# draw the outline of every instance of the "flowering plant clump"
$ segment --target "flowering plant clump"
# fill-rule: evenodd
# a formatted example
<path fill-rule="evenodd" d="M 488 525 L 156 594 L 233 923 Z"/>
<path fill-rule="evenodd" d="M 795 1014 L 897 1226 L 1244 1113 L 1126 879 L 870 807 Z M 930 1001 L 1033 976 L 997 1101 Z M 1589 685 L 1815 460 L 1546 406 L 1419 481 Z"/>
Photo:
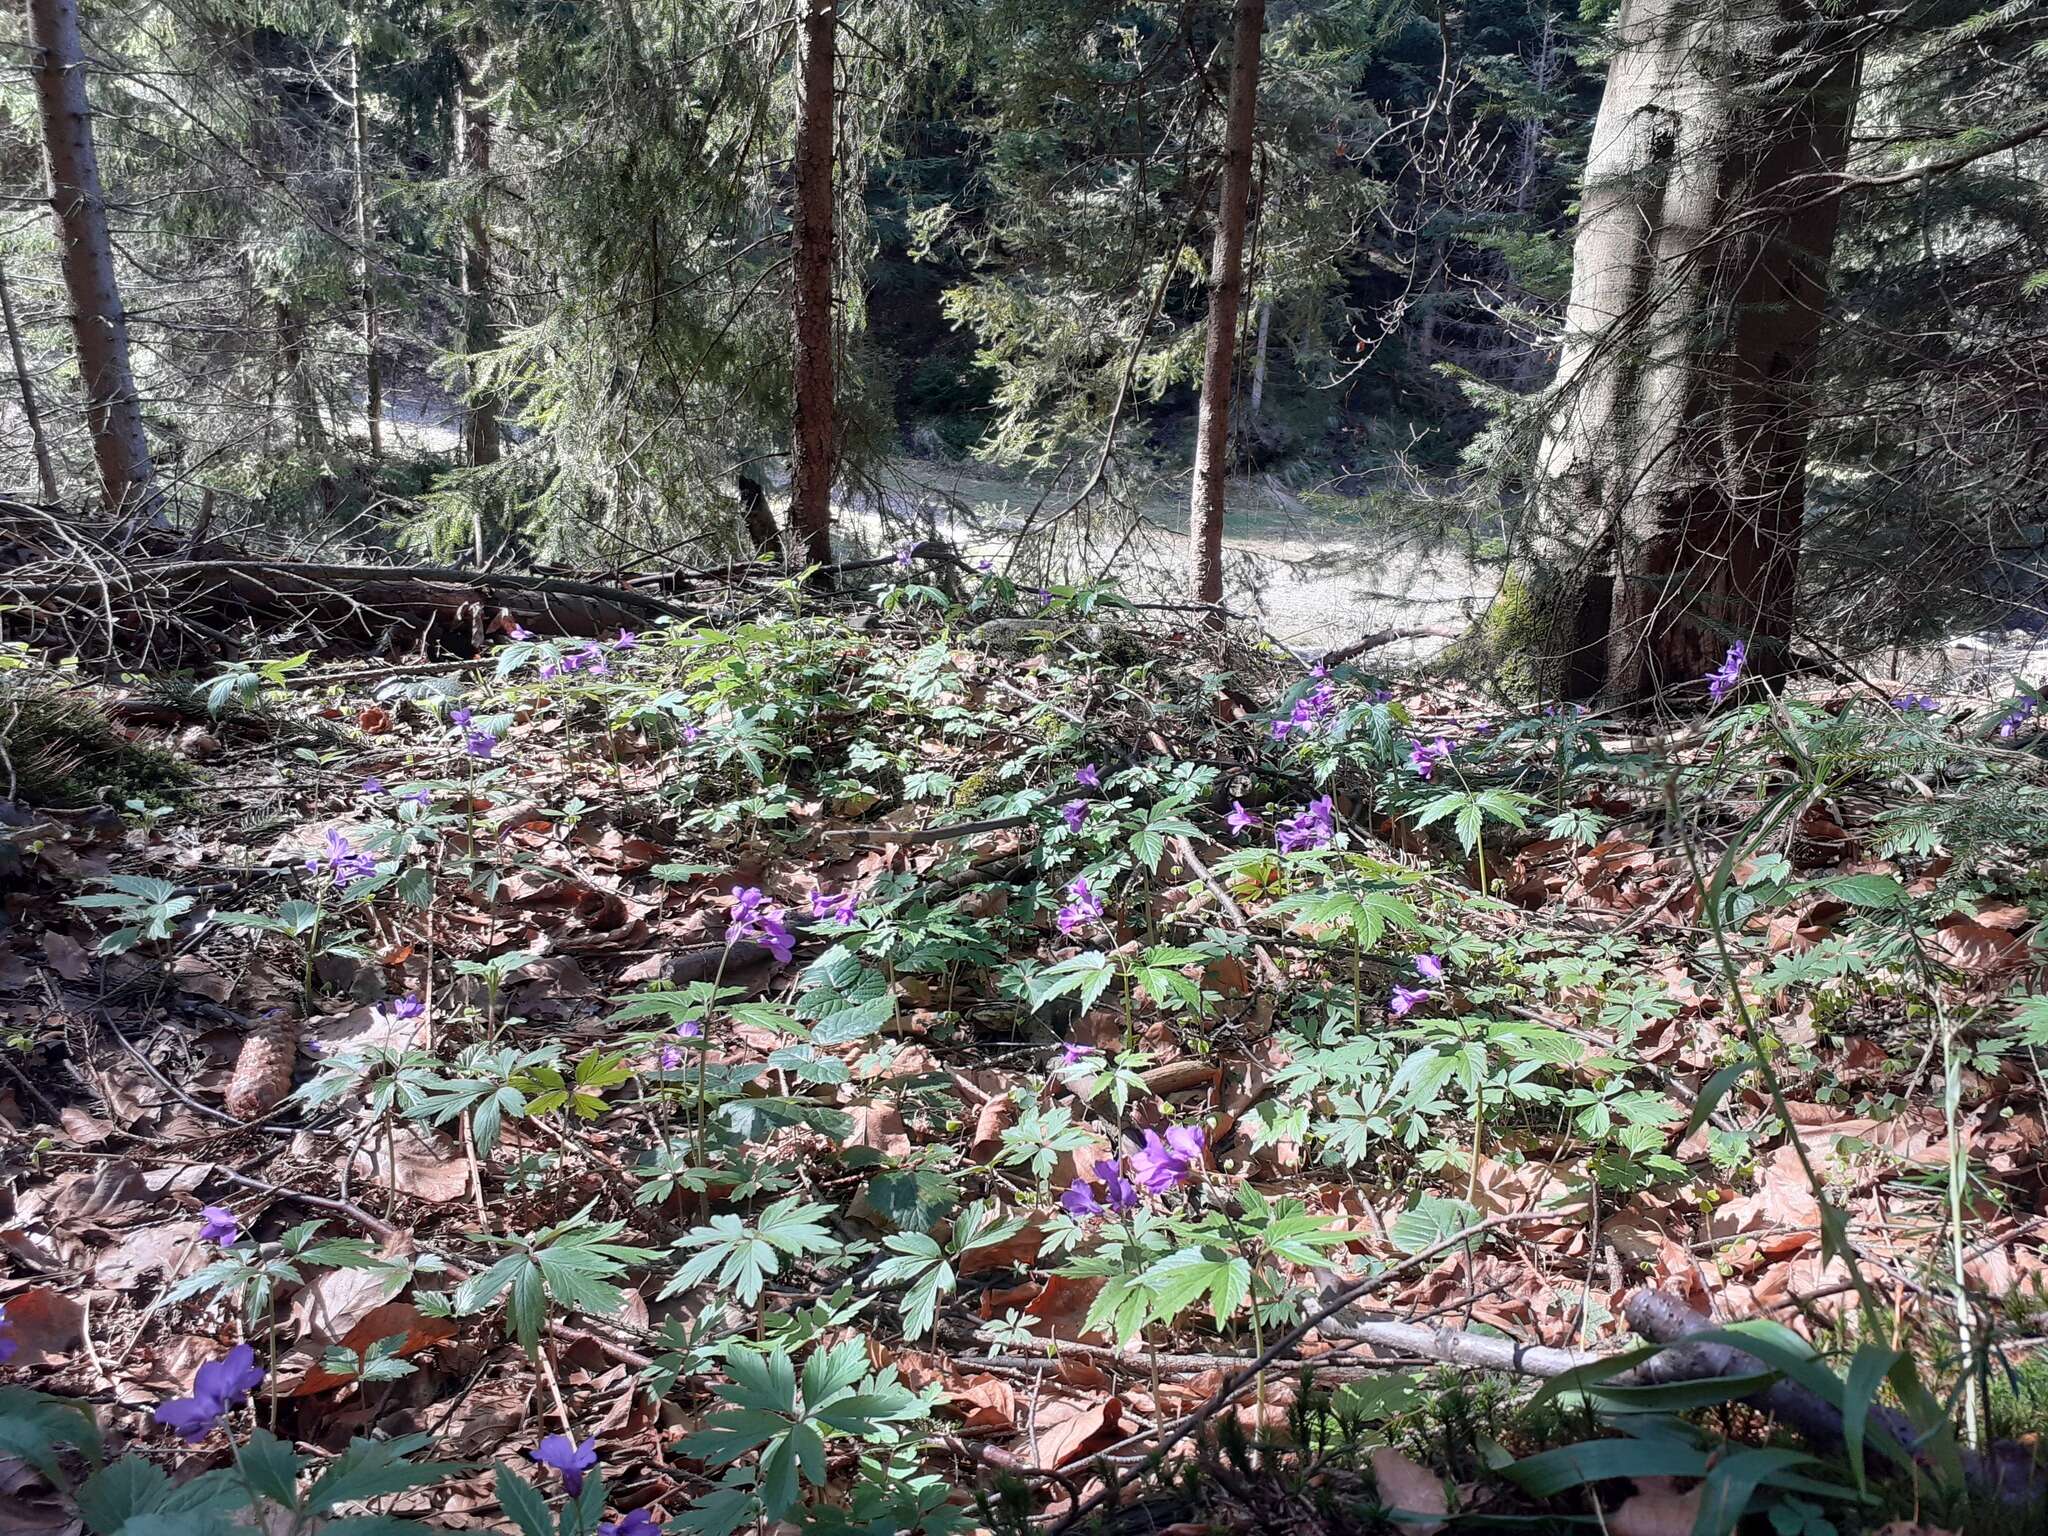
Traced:
<path fill-rule="evenodd" d="M 1424 781 L 1433 780 L 1434 772 L 1439 765 L 1449 761 L 1453 754 L 1453 749 L 1445 737 L 1439 736 L 1427 744 L 1419 740 L 1412 743 L 1409 758 L 1411 768 Z"/>
<path fill-rule="evenodd" d="M 2038 701 L 2031 697 L 2025 697 L 2000 721 L 1996 734 L 2002 739 L 2013 739 L 2026 724 L 2037 713 Z"/>
<path fill-rule="evenodd" d="M 854 922 L 857 909 L 857 898 L 851 891 L 832 894 L 814 890 L 809 897 L 810 916 L 816 920 L 847 926 Z"/>
<path fill-rule="evenodd" d="M 1275 742 L 1285 741 L 1290 733 L 1314 734 L 1322 730 L 1337 710 L 1335 687 L 1323 673 L 1317 673 L 1323 680 L 1295 703 L 1289 716 L 1273 721 L 1272 735 Z"/>
<path fill-rule="evenodd" d="M 748 941 L 765 944 L 780 964 L 788 964 L 794 953 L 794 937 L 787 925 L 785 908 L 768 906 L 763 892 L 758 887 L 742 887 L 736 890 L 725 938 L 728 946 Z"/>
<path fill-rule="evenodd" d="M 1137 1183 L 1151 1194 L 1162 1195 L 1190 1181 L 1205 1152 L 1207 1135 L 1199 1126 L 1171 1126 L 1163 1138 L 1156 1132 L 1148 1130 L 1143 1133 L 1143 1145 L 1130 1156 L 1131 1171 Z"/>
<path fill-rule="evenodd" d="M 1710 699 L 1715 703 L 1721 702 L 1735 687 L 1742 676 L 1746 662 L 1746 645 L 1738 640 L 1730 645 L 1719 668 L 1705 677 Z"/>
<path fill-rule="evenodd" d="M 376 859 L 368 853 L 357 851 L 348 838 L 337 829 L 330 829 L 325 836 L 325 857 L 316 854 L 305 861 L 304 867 L 310 875 L 328 874 L 337 888 L 345 887 L 354 881 L 375 874 Z"/>
<path fill-rule="evenodd" d="M 1102 899 L 1094 893 L 1086 877 L 1077 877 L 1068 888 L 1069 901 L 1059 909 L 1056 920 L 1060 933 L 1071 934 L 1082 926 L 1101 921 L 1105 910 Z"/>
<path fill-rule="evenodd" d="M 1935 713 L 1941 709 L 1940 701 L 1932 696 L 1923 694 L 1905 693 L 1891 700 L 1892 707 L 1902 713 L 1915 712 Z"/>
<path fill-rule="evenodd" d="M 154 1412 L 155 1421 L 173 1430 L 191 1445 L 203 1440 L 229 1411 L 241 1405 L 265 1378 L 265 1371 L 255 1365 L 255 1351 L 248 1343 L 235 1346 L 223 1359 L 201 1365 L 196 1372 L 191 1396 L 163 1402 Z"/>
<path fill-rule="evenodd" d="M 1103 1188 L 1099 1198 L 1085 1181 L 1077 1177 L 1061 1197 L 1062 1208 L 1076 1217 L 1088 1217 L 1129 1212 L 1137 1207 L 1140 1197 L 1137 1187 L 1124 1172 L 1122 1160 L 1096 1167 L 1094 1178 Z"/>
<path fill-rule="evenodd" d="M 1324 848 L 1335 838 L 1333 798 L 1326 795 L 1317 799 L 1297 815 L 1278 824 L 1275 830 L 1276 844 L 1282 853 Z"/>

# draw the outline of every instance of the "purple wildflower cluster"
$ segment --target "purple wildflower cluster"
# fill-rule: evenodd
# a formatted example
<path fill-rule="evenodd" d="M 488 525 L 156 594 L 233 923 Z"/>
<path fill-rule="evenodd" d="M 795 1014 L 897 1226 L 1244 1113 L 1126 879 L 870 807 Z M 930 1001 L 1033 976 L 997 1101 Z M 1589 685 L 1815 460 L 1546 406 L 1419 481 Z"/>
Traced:
<path fill-rule="evenodd" d="M 1300 813 L 1279 823 L 1275 829 L 1276 844 L 1282 853 L 1325 848 L 1335 837 L 1333 797 L 1326 795 L 1315 800 Z"/>
<path fill-rule="evenodd" d="M 347 837 L 337 829 L 330 829 L 325 836 L 326 857 L 315 855 L 306 859 L 304 867 L 312 875 L 328 874 L 337 888 L 345 887 L 354 881 L 375 874 L 376 861 L 369 853 L 357 851 Z"/>
<path fill-rule="evenodd" d="M 1447 738 L 1440 736 L 1427 743 L 1417 740 L 1411 743 L 1409 758 L 1411 768 L 1422 780 L 1431 781 L 1437 767 L 1451 759 L 1453 750 Z"/>
<path fill-rule="evenodd" d="M 809 897 L 809 908 L 811 917 L 816 920 L 847 926 L 853 923 L 857 910 L 857 897 L 850 891 L 831 894 L 820 891 L 812 891 Z"/>
<path fill-rule="evenodd" d="M 1078 928 L 1103 920 L 1105 908 L 1101 897 L 1093 892 L 1086 877 L 1077 877 L 1068 888 L 1069 901 L 1058 910 L 1056 921 L 1061 934 L 1071 934 Z"/>
<path fill-rule="evenodd" d="M 1099 1197 L 1086 1181 L 1077 1178 L 1061 1198 L 1061 1207 L 1077 1218 L 1126 1213 L 1138 1205 L 1141 1191 L 1159 1197 L 1191 1181 L 1204 1158 L 1207 1136 L 1199 1126 L 1169 1126 L 1163 1138 L 1155 1131 L 1145 1130 L 1140 1148 L 1125 1158 L 1095 1169 L 1094 1180 L 1103 1189 Z"/>
<path fill-rule="evenodd" d="M 763 892 L 754 886 L 736 889 L 725 938 L 728 945 L 749 941 L 762 943 L 770 949 L 778 963 L 787 964 L 793 956 L 794 938 L 787 925 L 785 908 L 768 906 Z"/>
<path fill-rule="evenodd" d="M 248 1343 L 235 1346 L 223 1359 L 201 1365 L 195 1374 L 192 1396 L 163 1402 L 154 1412 L 155 1421 L 173 1430 L 189 1444 L 201 1442 L 230 1410 L 241 1405 L 265 1378 L 265 1371 L 255 1365 L 255 1352 Z"/>
<path fill-rule="evenodd" d="M 1103 1188 L 1099 1198 L 1086 1181 L 1077 1178 L 1063 1194 L 1060 1202 L 1063 1209 L 1078 1218 L 1127 1213 L 1139 1204 L 1139 1191 L 1124 1171 L 1122 1160 L 1098 1166 L 1094 1178 Z"/>
<path fill-rule="evenodd" d="M 1272 737 L 1275 742 L 1284 742 L 1291 732 L 1315 735 L 1326 726 L 1336 710 L 1335 688 L 1323 671 L 1314 674 L 1320 679 L 1314 688 L 1297 701 L 1288 717 L 1274 720 L 1272 724 Z"/>
<path fill-rule="evenodd" d="M 1735 687 L 1742 675 L 1746 662 L 1746 648 L 1743 642 L 1737 641 L 1729 646 L 1721 666 L 1706 677 L 1710 699 L 1715 703 L 1720 703 Z"/>
<path fill-rule="evenodd" d="M 592 640 L 575 651 L 563 655 L 557 660 L 545 660 L 538 669 L 539 677 L 547 681 L 564 674 L 586 670 L 595 675 L 608 675 L 610 671 L 606 646 Z M 622 629 L 608 648 L 613 652 L 633 650 L 640 644 L 636 633 Z"/>
<path fill-rule="evenodd" d="M 1397 985 L 1392 990 L 1388 1010 L 1390 1016 L 1397 1018 L 1405 1017 L 1431 996 L 1430 986 L 1406 987 Z M 1425 983 L 1441 983 L 1446 971 L 1440 958 L 1433 954 L 1421 954 L 1414 959 L 1415 969 Z"/>
<path fill-rule="evenodd" d="M 586 1474 L 598 1465 L 594 1435 L 579 1443 L 566 1434 L 553 1434 L 543 1438 L 535 1450 L 528 1453 L 532 1461 L 561 1473 L 565 1490 L 572 1498 L 581 1494 Z"/>
<path fill-rule="evenodd" d="M 2013 739 L 2028 721 L 2034 717 L 2038 708 L 2038 701 L 2030 696 L 2021 699 L 2014 709 L 2000 721 L 1997 732 L 2001 739 Z"/>
<path fill-rule="evenodd" d="M 199 1241 L 213 1243 L 223 1247 L 233 1245 L 240 1237 L 239 1218 L 233 1210 L 225 1207 L 209 1205 L 201 1210 L 201 1223 L 197 1236 Z"/>
<path fill-rule="evenodd" d="M 1931 713 L 1938 712 L 1941 707 L 1939 699 L 1923 694 L 1905 693 L 1891 700 L 1893 708 L 1902 713 L 1917 712 Z"/>
<path fill-rule="evenodd" d="M 450 712 L 449 720 L 463 734 L 463 750 L 470 757 L 481 760 L 487 760 L 493 757 L 499 744 L 499 739 L 496 735 L 473 726 L 474 716 L 468 708 L 458 708 Z"/>

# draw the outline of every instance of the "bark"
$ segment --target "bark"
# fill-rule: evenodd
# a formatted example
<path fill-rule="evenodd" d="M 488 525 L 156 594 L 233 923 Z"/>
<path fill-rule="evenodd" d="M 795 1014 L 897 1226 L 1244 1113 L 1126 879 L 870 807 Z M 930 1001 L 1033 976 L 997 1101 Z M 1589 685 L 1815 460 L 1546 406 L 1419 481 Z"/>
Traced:
<path fill-rule="evenodd" d="M 1190 514 L 1191 595 L 1197 603 L 1220 603 L 1223 595 L 1222 539 L 1227 478 L 1235 343 L 1244 282 L 1244 245 L 1253 169 L 1253 143 L 1265 0 L 1235 0 L 1233 28 L 1233 53 L 1216 232 L 1209 272 L 1209 305 Z"/>
<path fill-rule="evenodd" d="M 301 449 L 316 453 L 324 451 L 327 436 L 307 358 L 305 345 L 307 322 L 303 309 L 295 303 L 279 299 L 274 306 L 280 360 L 291 397 L 295 424 L 295 441 Z"/>
<path fill-rule="evenodd" d="M 382 378 L 378 311 L 374 286 L 372 241 L 374 229 L 373 191 L 369 165 L 368 129 L 360 66 L 360 44 L 352 44 L 349 53 L 350 86 L 355 194 L 355 232 L 358 256 L 362 335 L 365 354 L 365 387 L 369 450 L 372 461 L 382 458 Z"/>
<path fill-rule="evenodd" d="M 835 256 L 834 182 L 837 0 L 809 0 L 805 19 L 799 112 L 795 150 L 793 431 L 790 524 L 793 545 L 802 560 L 811 565 L 831 564 L 831 492 L 836 468 L 835 367 L 832 297 Z"/>
<path fill-rule="evenodd" d="M 491 159 L 491 120 L 481 91 L 469 67 L 465 63 L 457 99 L 456 139 L 467 181 L 468 208 L 463 220 L 464 234 L 461 267 L 464 354 L 471 359 L 496 346 L 496 329 L 493 314 L 493 271 L 488 207 Z M 463 436 L 467 464 L 480 467 L 498 462 L 501 453 L 500 402 L 496 391 L 478 387 L 471 362 L 466 367 Z M 476 558 L 483 560 L 481 527 L 476 537 Z"/>
<path fill-rule="evenodd" d="M 1539 152 L 1545 124 L 1544 113 L 1555 74 L 1556 56 L 1554 45 L 1554 12 L 1546 5 L 1542 19 L 1542 31 L 1531 73 L 1531 82 L 1535 96 L 1542 105 L 1521 123 L 1519 135 L 1519 162 L 1515 203 L 1516 213 L 1527 213 L 1539 166 Z"/>
<path fill-rule="evenodd" d="M 1860 61 L 1851 51 L 1819 45 L 1803 0 L 1627 0 L 1588 159 L 1560 372 L 1551 392 L 1521 556 L 1488 620 L 1489 640 L 1516 680 L 1536 692 L 1630 704 L 1709 672 L 1733 639 L 1746 642 L 1755 667 L 1779 666 L 1792 624 L 1811 396 L 1840 199 L 1791 193 L 1843 168 Z"/>
<path fill-rule="evenodd" d="M 1269 298 L 1258 303 L 1254 342 L 1254 357 L 1246 416 L 1249 427 L 1255 429 L 1261 415 L 1267 372 L 1268 346 L 1272 304 Z"/>
<path fill-rule="evenodd" d="M 156 508 L 151 460 L 129 357 L 127 319 L 118 286 L 94 142 L 76 0 L 30 0 L 27 6 L 31 68 L 43 127 L 47 181 L 93 445 L 105 505 L 126 533 L 131 533 L 153 518 Z"/>
<path fill-rule="evenodd" d="M 0 318 L 4 323 L 11 361 L 17 380 L 21 402 L 37 470 L 40 494 L 46 504 L 57 503 L 59 493 L 54 467 L 27 363 L 5 270 L 0 267 Z"/>

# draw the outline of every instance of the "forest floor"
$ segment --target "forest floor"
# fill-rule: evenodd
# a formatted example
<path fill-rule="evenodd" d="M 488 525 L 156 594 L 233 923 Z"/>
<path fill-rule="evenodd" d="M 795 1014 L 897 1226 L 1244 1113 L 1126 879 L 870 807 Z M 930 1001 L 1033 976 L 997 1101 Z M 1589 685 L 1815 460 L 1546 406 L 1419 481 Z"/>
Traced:
<path fill-rule="evenodd" d="M 10 756 L 42 786 L 0 829 L 1 1132 L 11 1148 L 4 1334 L 12 1379 L 89 1407 L 123 1460 L 87 1486 L 156 1489 L 142 1462 L 326 1515 L 522 1530 L 577 1533 L 641 1508 L 688 1530 L 1063 1530 L 1097 1510 L 1136 1530 L 1432 1531 L 1453 1516 L 1728 1532 L 1749 1508 L 1783 1532 L 2024 1529 L 1967 1449 L 2039 1426 L 2048 1182 L 2039 1070 L 2048 806 L 2038 724 L 2011 698 L 1900 703 L 1891 683 L 1753 688 L 1657 739 L 1565 708 L 1511 713 L 1462 689 L 1344 665 L 1331 674 L 1125 609 L 1094 586 L 1038 597 L 991 575 L 949 595 L 915 558 L 849 601 L 823 606 L 759 584 L 706 598 L 703 619 L 595 642 L 507 636 L 483 665 L 364 666 L 342 655 L 105 688 L 16 659 Z M 1602 1388 L 1655 1297 L 1740 1324 L 1734 1377 Z M 163 1423 L 210 1404 L 196 1370 L 246 1341 L 263 1378 L 180 1440 Z M 71 1519 L 60 1466 L 29 1459 L 0 1499 L 35 1530 Z M 1548 1374 L 1520 1346 L 1601 1352 L 1558 1398 L 1444 1360 Z M 1748 1409 L 1762 1370 L 1819 1400 L 1822 1420 Z M 13 1447 L 44 1400 L 0 1388 L 0 1435 Z M 1880 1476 L 1840 1452 L 1845 1422 L 1870 1439 Z"/>

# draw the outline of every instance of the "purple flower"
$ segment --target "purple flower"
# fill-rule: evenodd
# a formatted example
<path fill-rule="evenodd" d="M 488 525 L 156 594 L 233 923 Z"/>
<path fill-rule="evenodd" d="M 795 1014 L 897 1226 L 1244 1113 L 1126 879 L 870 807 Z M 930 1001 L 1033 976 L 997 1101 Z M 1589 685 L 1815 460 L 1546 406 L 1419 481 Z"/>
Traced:
<path fill-rule="evenodd" d="M 681 734 L 685 745 L 694 745 L 700 738 L 702 733 L 699 727 L 693 723 L 687 723 L 683 726 Z"/>
<path fill-rule="evenodd" d="M 1089 810 L 1088 802 L 1077 799 L 1068 802 L 1061 807 L 1060 813 L 1071 833 L 1079 833 L 1088 816 Z"/>
<path fill-rule="evenodd" d="M 976 571 L 986 574 L 993 571 L 993 563 L 992 559 L 985 557 L 976 562 Z"/>
<path fill-rule="evenodd" d="M 764 894 L 758 888 L 743 887 L 736 890 L 731 916 L 726 932 L 727 945 L 750 940 L 766 944 L 779 964 L 787 964 L 793 955 L 794 939 L 786 924 L 785 909 L 766 907 Z"/>
<path fill-rule="evenodd" d="M 1101 788 L 1101 780 L 1096 766 L 1091 760 L 1075 772 L 1075 780 L 1080 786 L 1097 789 Z"/>
<path fill-rule="evenodd" d="M 521 624 L 515 621 L 507 632 L 510 639 L 516 642 L 530 641 L 533 637 L 532 632 L 528 630 Z"/>
<path fill-rule="evenodd" d="M 1284 742 L 1292 727 L 1293 722 L 1287 718 L 1278 718 L 1272 721 L 1271 732 L 1272 739 L 1276 742 Z"/>
<path fill-rule="evenodd" d="M 1040 608 L 1049 607 L 1054 600 L 1053 594 L 1048 589 L 1041 587 L 1035 594 Z"/>
<path fill-rule="evenodd" d="M 597 1528 L 598 1536 L 658 1536 L 662 1525 L 642 1507 L 628 1512 L 619 1522 L 601 1522 Z"/>
<path fill-rule="evenodd" d="M 675 1027 L 674 1032 L 679 1038 L 694 1039 L 702 1038 L 704 1032 L 702 1020 L 697 1019 L 689 1019 L 679 1022 Z"/>
<path fill-rule="evenodd" d="M 380 796 L 386 793 L 386 787 L 380 777 L 372 775 L 363 780 L 360 787 L 361 794 L 366 797 L 373 797 Z"/>
<path fill-rule="evenodd" d="M 1077 928 L 1103 919 L 1104 907 L 1101 897 L 1092 892 L 1086 877 L 1077 877 L 1068 888 L 1069 902 L 1058 910 L 1056 922 L 1062 934 L 1072 934 Z"/>
<path fill-rule="evenodd" d="M 1425 781 L 1432 779 L 1436 767 L 1441 763 L 1449 761 L 1452 755 L 1452 749 L 1446 738 L 1439 736 L 1427 745 L 1419 740 L 1412 742 L 1409 760 L 1414 772 Z"/>
<path fill-rule="evenodd" d="M 1188 1181 L 1194 1168 L 1202 1159 L 1207 1139 L 1199 1126 L 1172 1126 L 1163 1140 L 1157 1133 L 1149 1130 L 1143 1133 L 1143 1146 L 1130 1157 L 1131 1171 L 1137 1183 L 1150 1193 L 1160 1196 Z"/>
<path fill-rule="evenodd" d="M 550 1467 L 561 1473 L 565 1490 L 572 1498 L 581 1494 L 586 1473 L 596 1466 L 598 1458 L 594 1448 L 594 1436 L 578 1444 L 567 1435 L 553 1434 L 543 1438 L 536 1449 L 528 1453 L 532 1459 L 542 1465 Z"/>
<path fill-rule="evenodd" d="M 387 1019 L 400 1022 L 416 1020 L 425 1017 L 426 1008 L 422 999 L 416 994 L 409 993 L 392 1002 L 382 1010 Z"/>
<path fill-rule="evenodd" d="M 499 738 L 488 732 L 473 730 L 465 734 L 463 745 L 465 753 L 469 756 L 481 760 L 488 760 L 492 758 L 499 744 Z"/>
<path fill-rule="evenodd" d="M 1262 825 L 1261 818 L 1256 814 L 1245 809 L 1239 801 L 1233 800 L 1230 813 L 1225 817 L 1227 826 L 1235 833 L 1242 833 L 1254 827 Z"/>
<path fill-rule="evenodd" d="M 815 919 L 832 922 L 843 926 L 851 924 L 854 920 L 857 908 L 857 899 L 851 891 L 831 895 L 815 890 L 809 896 L 810 915 Z"/>
<path fill-rule="evenodd" d="M 1336 709 L 1334 684 L 1324 679 L 1295 704 L 1290 715 L 1290 723 L 1295 730 L 1313 733 L 1321 729 Z"/>
<path fill-rule="evenodd" d="M 2026 697 L 2021 699 L 2014 709 L 2000 722 L 1997 733 L 2000 738 L 2011 739 L 2017 735 L 2019 731 L 2036 713 L 2039 704 L 2033 697 Z"/>
<path fill-rule="evenodd" d="M 233 1245 L 240 1237 L 238 1217 L 234 1211 L 225 1207 L 208 1205 L 201 1210 L 202 1222 L 197 1235 L 199 1240 L 223 1246 Z"/>
<path fill-rule="evenodd" d="M 1416 971 L 1425 980 L 1432 983 L 1439 983 L 1444 979 L 1445 970 L 1442 960 L 1434 954 L 1424 953 L 1416 957 L 1414 962 Z"/>
<path fill-rule="evenodd" d="M 1430 996 L 1428 988 L 1409 988 L 1396 986 L 1392 991 L 1388 1009 L 1390 1016 L 1397 1018 L 1405 1017 Z"/>
<path fill-rule="evenodd" d="M 12 1322 L 6 1318 L 4 1305 L 0 1305 L 0 1366 L 10 1362 L 18 1352 L 19 1342 L 14 1336 Z"/>
<path fill-rule="evenodd" d="M 913 541 L 900 547 L 895 553 L 894 562 L 898 568 L 907 570 L 912 565 L 920 545 L 918 541 Z"/>
<path fill-rule="evenodd" d="M 1120 1161 L 1098 1166 L 1095 1172 L 1096 1179 L 1102 1186 L 1102 1194 L 1099 1199 L 1084 1180 L 1077 1178 L 1062 1196 L 1061 1207 L 1076 1217 L 1087 1217 L 1126 1212 L 1135 1208 L 1139 1202 L 1138 1190 L 1129 1178 L 1125 1176 Z"/>
<path fill-rule="evenodd" d="M 665 1045 L 660 1051 L 658 1061 L 659 1068 L 664 1071 L 674 1071 L 683 1064 L 684 1057 L 680 1048 L 672 1045 Z"/>
<path fill-rule="evenodd" d="M 1327 664 L 1319 659 L 1310 670 L 1310 676 L 1319 679 L 1327 679 L 1330 674 Z"/>
<path fill-rule="evenodd" d="M 596 642 L 589 642 L 580 651 L 565 659 L 564 665 L 572 670 L 577 666 L 586 665 L 594 675 L 607 675 L 610 669 L 603 651 Z"/>
<path fill-rule="evenodd" d="M 1893 707 L 1900 712 L 1920 711 L 1930 713 L 1937 712 L 1941 707 L 1939 701 L 1930 696 L 1907 693 L 1892 700 Z"/>
<path fill-rule="evenodd" d="M 255 1352 L 249 1344 L 236 1345 L 222 1360 L 202 1364 L 195 1374 L 192 1396 L 163 1402 L 154 1412 L 154 1420 L 172 1429 L 190 1444 L 196 1444 L 212 1431 L 227 1411 L 242 1404 L 263 1380 L 266 1373 L 254 1364 Z"/>
<path fill-rule="evenodd" d="M 449 718 L 451 724 L 458 728 L 466 729 L 471 725 L 473 718 L 472 712 L 466 706 L 451 711 Z"/>
<path fill-rule="evenodd" d="M 402 803 L 411 803 L 424 810 L 431 805 L 432 796 L 429 790 L 422 788 L 399 798 Z"/>
<path fill-rule="evenodd" d="M 538 668 L 538 676 L 543 680 L 550 680 L 558 676 L 563 669 L 557 661 L 543 661 Z"/>
<path fill-rule="evenodd" d="M 1066 1067 L 1077 1066 L 1095 1055 L 1095 1048 L 1079 1042 L 1070 1041 L 1064 1043 L 1061 1049 L 1061 1064 Z"/>
<path fill-rule="evenodd" d="M 310 874 L 328 873 L 336 887 L 345 887 L 353 881 L 375 873 L 375 859 L 368 854 L 356 852 L 348 839 L 337 829 L 329 829 L 325 836 L 326 857 L 314 856 L 307 859 L 304 866 Z"/>
<path fill-rule="evenodd" d="M 1746 646 L 1738 640 L 1729 646 L 1721 666 L 1706 677 L 1710 699 L 1715 703 L 1720 703 L 1736 685 L 1742 675 L 1746 660 Z"/>
<path fill-rule="evenodd" d="M 613 650 L 618 651 L 630 650 L 638 648 L 640 642 L 637 633 L 621 628 L 616 639 L 613 643 Z"/>
<path fill-rule="evenodd" d="M 1276 842 L 1280 851 L 1287 852 L 1326 847 L 1335 837 L 1333 799 L 1326 794 L 1313 802 L 1304 811 L 1276 826 Z"/>

